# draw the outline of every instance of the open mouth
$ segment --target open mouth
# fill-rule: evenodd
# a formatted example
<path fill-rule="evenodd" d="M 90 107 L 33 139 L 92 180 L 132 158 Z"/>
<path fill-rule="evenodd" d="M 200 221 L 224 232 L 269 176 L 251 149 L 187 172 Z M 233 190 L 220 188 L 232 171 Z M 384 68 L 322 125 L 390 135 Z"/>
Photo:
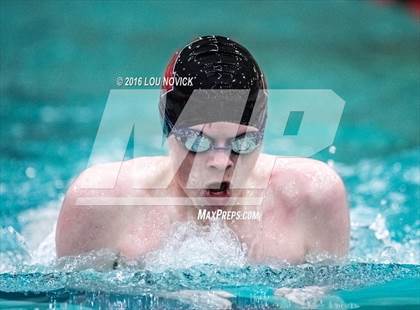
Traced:
<path fill-rule="evenodd" d="M 230 183 L 228 182 L 223 182 L 219 183 L 213 183 L 208 186 L 206 190 L 206 196 L 211 197 L 225 197 L 230 196 Z"/>

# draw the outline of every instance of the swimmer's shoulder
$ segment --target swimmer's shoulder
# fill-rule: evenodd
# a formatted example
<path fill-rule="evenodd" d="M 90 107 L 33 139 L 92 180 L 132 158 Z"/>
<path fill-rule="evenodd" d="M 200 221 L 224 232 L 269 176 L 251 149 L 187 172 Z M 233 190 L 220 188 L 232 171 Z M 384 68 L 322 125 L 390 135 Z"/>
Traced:
<path fill-rule="evenodd" d="M 119 190 L 124 190 L 130 186 L 141 187 L 141 185 L 152 185 L 163 177 L 167 175 L 170 168 L 169 159 L 167 156 L 146 156 L 144 157 L 138 157 L 129 160 L 99 164 L 94 165 L 84 170 L 73 182 L 70 188 L 70 193 L 75 192 L 82 195 L 84 189 L 112 189 L 116 195 Z"/>
<path fill-rule="evenodd" d="M 142 185 L 153 185 L 157 180 L 161 180 L 163 176 L 168 174 L 167 170 L 169 166 L 167 157 L 161 156 L 154 157 L 139 157 L 128 161 L 114 162 L 99 164 L 94 165 L 86 169 L 73 180 L 67 191 L 63 205 L 75 205 L 78 199 L 94 195 L 97 196 L 116 196 L 126 193 L 127 189 L 132 188 L 141 188 Z"/>
<path fill-rule="evenodd" d="M 269 189 L 283 204 L 274 204 L 273 208 L 280 206 L 293 209 L 303 230 L 305 249 L 305 253 L 328 253 L 336 257 L 343 257 L 348 252 L 349 232 L 349 213 L 345 187 L 341 178 L 333 168 L 321 161 L 307 158 L 293 158 L 277 157 L 270 180 Z"/>
<path fill-rule="evenodd" d="M 133 176 L 141 175 L 141 182 L 145 182 L 150 175 L 150 183 L 164 173 L 166 159 L 158 157 L 143 157 L 123 162 L 115 162 L 95 165 L 85 170 L 73 180 L 67 191 L 62 205 L 57 223 L 56 234 L 56 247 L 58 256 L 76 255 L 96 249 L 107 248 L 115 249 L 118 245 L 118 235 L 119 223 L 125 222 L 121 217 L 121 209 L 107 203 L 100 204 L 104 198 L 121 196 L 127 194 L 127 190 L 123 185 L 131 185 Z"/>
<path fill-rule="evenodd" d="M 92 166 L 81 173 L 72 181 L 66 193 L 59 215 L 56 228 L 56 251 L 58 257 L 76 255 L 102 248 L 107 248 L 110 244 L 112 247 L 110 236 L 104 233 L 109 230 L 107 226 L 107 219 L 113 218 L 113 209 L 109 206 L 98 204 L 98 200 L 110 195 L 112 191 L 112 172 L 115 167 L 115 163 L 106 163 Z"/>
<path fill-rule="evenodd" d="M 120 172 L 118 184 L 123 187 L 130 186 L 136 188 L 152 188 L 159 187 L 159 184 L 171 181 L 169 180 L 171 168 L 170 160 L 168 156 L 147 156 L 143 157 L 139 157 L 123 162 Z"/>
<path fill-rule="evenodd" d="M 329 199 L 338 198 L 342 199 L 346 194 L 344 184 L 340 176 L 332 167 L 321 161 L 309 158 L 289 157 L 280 157 L 264 154 L 264 160 L 268 163 L 276 162 L 270 166 L 273 166 L 270 179 L 270 186 L 275 190 L 281 191 L 286 187 L 290 189 L 293 185 L 301 197 L 313 201 L 319 201 Z"/>

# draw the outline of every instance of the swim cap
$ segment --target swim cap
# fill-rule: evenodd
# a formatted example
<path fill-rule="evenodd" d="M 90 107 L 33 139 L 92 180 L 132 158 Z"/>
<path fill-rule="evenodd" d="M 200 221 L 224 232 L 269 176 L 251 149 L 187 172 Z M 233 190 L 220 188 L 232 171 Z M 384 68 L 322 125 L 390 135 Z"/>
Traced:
<path fill-rule="evenodd" d="M 163 85 L 159 106 L 160 113 L 163 124 L 163 135 L 168 136 L 174 126 L 184 127 L 213 122 L 224 121 L 253 126 L 263 131 L 265 125 L 267 110 L 267 98 L 265 78 L 257 63 L 248 50 L 238 43 L 226 37 L 220 36 L 203 36 L 193 41 L 173 55 L 165 71 L 164 80 L 175 79 L 189 81 L 188 85 L 182 84 Z M 199 90 L 199 96 L 191 96 L 194 90 Z M 182 113 L 188 101 L 188 113 Z"/>

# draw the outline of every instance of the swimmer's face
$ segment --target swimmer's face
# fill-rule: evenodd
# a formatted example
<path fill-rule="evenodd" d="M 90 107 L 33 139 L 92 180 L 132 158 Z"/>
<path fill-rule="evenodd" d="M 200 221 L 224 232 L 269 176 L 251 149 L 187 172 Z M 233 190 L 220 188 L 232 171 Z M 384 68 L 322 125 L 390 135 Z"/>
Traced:
<path fill-rule="evenodd" d="M 231 141 L 235 138 L 251 132 L 255 133 L 259 131 L 256 127 L 241 125 L 228 122 L 215 122 L 188 127 L 197 133 L 201 133 L 212 142 L 213 147 L 206 151 L 196 153 L 189 151 L 184 143 L 176 138 L 174 134 L 170 135 L 168 140 L 170 155 L 176 173 L 175 178 L 178 185 L 189 195 L 199 195 L 203 196 L 210 189 L 223 189 L 227 186 L 230 188 L 241 187 L 246 181 L 252 173 L 260 152 L 260 145 L 251 152 L 246 154 L 238 154 L 231 151 Z M 207 149 L 205 143 L 196 150 Z M 210 142 L 206 138 L 204 142 Z"/>

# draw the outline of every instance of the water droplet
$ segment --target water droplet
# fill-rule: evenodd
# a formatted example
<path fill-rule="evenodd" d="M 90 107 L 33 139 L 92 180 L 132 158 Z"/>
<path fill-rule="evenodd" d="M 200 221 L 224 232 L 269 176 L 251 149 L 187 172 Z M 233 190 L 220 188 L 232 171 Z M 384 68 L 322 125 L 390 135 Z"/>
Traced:
<path fill-rule="evenodd" d="M 27 177 L 31 179 L 35 177 L 36 175 L 36 170 L 32 167 L 30 166 L 26 168 L 25 173 Z"/>
<path fill-rule="evenodd" d="M 336 147 L 334 146 L 330 146 L 329 149 L 328 148 L 330 154 L 335 154 L 336 150 Z"/>

